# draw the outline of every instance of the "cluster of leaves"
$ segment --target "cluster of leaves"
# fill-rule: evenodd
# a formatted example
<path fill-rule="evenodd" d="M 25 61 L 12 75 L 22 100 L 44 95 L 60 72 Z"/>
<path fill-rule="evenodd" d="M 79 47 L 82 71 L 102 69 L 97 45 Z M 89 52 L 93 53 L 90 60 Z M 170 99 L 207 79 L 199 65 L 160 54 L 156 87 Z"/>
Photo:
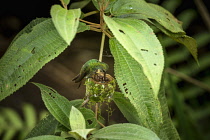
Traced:
<path fill-rule="evenodd" d="M 10 140 L 15 137 L 16 140 L 20 140 L 24 139 L 27 134 L 34 128 L 37 123 L 37 118 L 38 114 L 36 114 L 35 108 L 30 104 L 23 104 L 22 108 L 23 116 L 24 120 L 21 119 L 21 115 L 20 117 L 17 112 L 10 108 L 0 108 L 0 136 L 2 140 Z M 46 114 L 46 111 L 44 111 L 39 114 L 39 120 L 43 118 Z"/>
<path fill-rule="evenodd" d="M 44 121 L 27 136 L 28 140 L 45 139 L 63 139 L 65 138 L 49 135 L 58 132 L 60 136 L 70 137 L 69 134 L 77 139 L 91 139 L 95 138 L 108 139 L 127 139 L 132 137 L 132 139 L 149 139 L 177 140 L 179 137 L 168 114 L 168 112 L 162 80 L 162 75 L 164 67 L 164 57 L 162 47 L 150 26 L 154 26 L 176 41 L 185 45 L 197 61 L 197 54 L 196 43 L 194 39 L 186 35 L 181 26 L 181 22 L 176 19 L 172 14 L 163 8 L 157 5 L 148 3 L 143 0 L 108 0 L 91 0 L 100 13 L 100 24 L 95 24 L 87 25 L 80 21 L 86 14 L 82 14 L 80 9 L 68 9 L 69 0 L 61 1 L 64 8 L 59 5 L 53 5 L 51 9 L 51 14 L 52 18 L 44 19 L 37 19 L 33 21 L 20 32 L 11 44 L 8 50 L 0 61 L 0 100 L 4 99 L 22 86 L 32 78 L 32 76 L 48 62 L 60 54 L 71 42 L 77 33 L 90 29 L 100 31 L 107 35 L 109 38 L 110 49 L 115 61 L 115 76 L 120 89 L 123 93 L 115 93 L 113 99 L 124 115 L 130 123 L 128 124 L 117 124 L 95 131 L 92 135 L 88 135 L 97 125 L 97 121 L 92 111 L 86 108 L 80 107 L 82 100 L 77 100 L 69 101 L 54 90 L 43 85 L 35 83 L 41 90 L 42 94 L 42 98 L 47 108 L 53 117 Z M 79 120 L 74 120 L 73 114 L 78 115 Z M 84 118 L 86 121 L 86 128 L 84 125 Z M 85 4 L 91 2 L 84 0 Z M 72 125 L 72 121 L 77 124 Z M 53 122 L 58 120 L 58 123 Z"/>

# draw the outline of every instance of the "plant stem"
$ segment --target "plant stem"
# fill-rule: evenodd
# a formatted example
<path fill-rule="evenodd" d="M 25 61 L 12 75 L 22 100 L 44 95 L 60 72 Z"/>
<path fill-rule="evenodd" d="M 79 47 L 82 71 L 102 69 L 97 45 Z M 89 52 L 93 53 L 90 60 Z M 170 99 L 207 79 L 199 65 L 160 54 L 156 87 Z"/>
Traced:
<path fill-rule="evenodd" d="M 105 33 L 103 31 L 102 36 L 101 44 L 100 48 L 99 61 L 102 62 L 103 52 L 105 40 Z"/>
<path fill-rule="evenodd" d="M 95 14 L 99 13 L 99 11 L 93 11 L 89 12 L 85 14 L 84 13 L 84 17 L 87 17 L 92 15 Z"/>
<path fill-rule="evenodd" d="M 67 8 L 67 4 L 66 6 L 63 0 L 60 0 L 62 5 L 66 10 Z"/>

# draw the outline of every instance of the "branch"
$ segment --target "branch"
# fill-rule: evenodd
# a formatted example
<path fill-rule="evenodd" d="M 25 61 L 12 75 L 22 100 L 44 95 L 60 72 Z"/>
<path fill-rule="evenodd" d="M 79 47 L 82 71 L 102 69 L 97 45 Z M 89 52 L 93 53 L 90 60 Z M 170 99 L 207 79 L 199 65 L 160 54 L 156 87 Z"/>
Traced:
<path fill-rule="evenodd" d="M 209 31 L 210 31 L 210 17 L 209 13 L 202 0 L 194 0 L 197 7 L 204 21 L 204 22 L 206 25 Z"/>
<path fill-rule="evenodd" d="M 195 85 L 201 88 L 206 90 L 206 91 L 210 92 L 210 87 L 206 84 L 198 80 L 188 76 L 189 75 L 186 75 L 171 68 L 167 68 L 166 71 L 167 72 L 176 76 L 180 78 L 185 80 L 186 81 Z"/>

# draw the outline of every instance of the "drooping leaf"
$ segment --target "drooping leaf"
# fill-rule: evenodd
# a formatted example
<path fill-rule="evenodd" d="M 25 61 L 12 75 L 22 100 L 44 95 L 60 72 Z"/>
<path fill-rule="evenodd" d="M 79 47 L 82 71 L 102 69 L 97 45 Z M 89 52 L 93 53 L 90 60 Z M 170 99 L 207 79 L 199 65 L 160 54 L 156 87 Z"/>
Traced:
<path fill-rule="evenodd" d="M 151 87 L 149 80 L 145 75 L 143 71 L 143 67 L 131 56 L 117 40 L 113 38 L 114 39 L 110 39 L 110 46 L 111 52 L 114 57 L 115 63 L 114 65 L 115 69 L 115 76 L 120 89 L 125 96 L 127 97 L 135 110 L 137 110 L 132 113 L 139 113 L 134 115 L 139 118 L 138 119 L 137 123 L 145 127 L 150 128 L 150 129 L 158 134 L 160 130 L 158 129 L 161 127 L 162 123 L 162 113 L 159 101 L 158 100 L 153 92 L 154 92 Z"/>
<path fill-rule="evenodd" d="M 42 135 L 44 136 L 39 136 L 26 139 L 27 140 L 66 140 L 66 139 L 58 136 L 46 135 Z"/>
<path fill-rule="evenodd" d="M 131 16 L 133 15 L 137 17 L 139 16 L 142 17 L 155 20 L 165 28 L 175 33 L 180 33 L 185 34 L 185 33 L 182 29 L 181 22 L 176 19 L 172 14 L 165 9 L 155 4 L 150 4 L 142 0 L 130 0 L 128 3 L 127 0 L 119 0 L 115 2 L 111 10 L 111 14 L 114 16 L 130 15 Z"/>
<path fill-rule="evenodd" d="M 31 131 L 26 137 L 25 139 L 39 136 L 44 135 L 53 135 L 55 132 L 56 128 L 58 124 L 58 122 L 51 114 L 49 115 L 45 118 L 40 121 Z"/>
<path fill-rule="evenodd" d="M 108 139 L 115 140 L 130 140 L 128 139 L 137 140 L 160 140 L 156 134 L 152 131 L 139 125 L 133 124 L 126 123 L 122 124 L 117 124 L 106 127 L 99 130 L 91 136 L 94 138 Z"/>
<path fill-rule="evenodd" d="M 52 17 L 53 22 L 56 28 L 60 35 L 65 41 L 69 46 L 71 42 L 74 37 L 75 37 L 79 23 L 79 18 L 81 13 L 80 9 L 74 9 L 68 10 L 63 8 L 59 5 L 53 5 L 50 12 Z"/>
<path fill-rule="evenodd" d="M 159 5 L 148 3 L 142 0 L 131 0 L 128 2 L 125 0 L 118 0 L 113 6 L 111 10 L 112 15 L 115 16 L 123 18 L 132 18 L 145 20 L 150 23 L 154 24 L 157 27 L 163 32 L 167 35 L 172 38 L 176 41 L 182 44 L 184 44 L 193 56 L 198 63 L 197 54 L 197 46 L 196 41 L 192 38 L 188 36 L 184 35 L 187 34 L 183 31 L 182 26 L 182 22 L 181 22 L 177 19 L 168 11 Z"/>
<path fill-rule="evenodd" d="M 69 116 L 72 105 L 73 106 L 77 107 L 82 104 L 83 101 L 82 100 L 78 100 L 78 102 L 72 102 L 67 99 L 59 94 L 53 89 L 44 85 L 36 83 L 34 83 L 35 85 L 39 87 L 41 91 L 42 99 L 44 101 L 45 105 L 50 113 L 55 117 L 57 121 L 58 121 L 67 128 L 70 129 L 69 120 Z"/>
<path fill-rule="evenodd" d="M 123 19 L 115 18 L 113 19 L 109 17 L 105 16 L 104 15 L 104 19 L 110 29 L 113 33 L 116 38 L 120 43 L 127 51 L 142 67 L 144 73 L 147 77 L 152 87 L 153 93 L 156 97 L 157 97 L 160 85 L 163 70 L 164 64 L 164 59 L 162 47 L 152 30 L 145 22 L 139 20 L 133 19 Z"/>
<path fill-rule="evenodd" d="M 113 100 L 122 113 L 125 117 L 130 123 L 141 124 L 141 122 L 138 115 L 137 111 L 133 105 L 131 103 L 127 97 L 126 99 L 126 95 L 123 94 L 118 92 L 115 92 L 113 95 Z"/>
<path fill-rule="evenodd" d="M 73 106 L 72 107 L 70 113 L 69 119 L 70 125 L 72 130 L 81 129 L 85 129 L 86 127 L 86 125 L 84 117 L 80 111 L 76 108 Z"/>
<path fill-rule="evenodd" d="M 67 46 L 64 40 L 60 37 L 51 20 L 52 19 L 37 19 L 33 21 L 22 30 L 13 41 L 7 51 L 4 55 L 0 60 L 0 100 L 1 100 L 8 96 L 21 87 L 35 75 L 45 64 L 59 55 Z"/>

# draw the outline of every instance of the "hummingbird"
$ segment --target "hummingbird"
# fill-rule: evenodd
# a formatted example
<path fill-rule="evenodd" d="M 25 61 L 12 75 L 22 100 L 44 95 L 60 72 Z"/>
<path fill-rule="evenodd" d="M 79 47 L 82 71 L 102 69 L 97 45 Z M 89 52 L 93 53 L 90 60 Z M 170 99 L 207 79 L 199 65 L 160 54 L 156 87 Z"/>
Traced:
<path fill-rule="evenodd" d="M 108 69 L 109 67 L 106 63 L 102 62 L 98 61 L 100 60 L 94 59 L 90 59 L 92 60 L 87 61 L 82 67 L 79 74 L 71 81 L 75 81 L 75 83 L 81 82 L 84 78 L 93 78 L 92 76 L 96 74 L 97 72 L 101 72 L 105 73 Z"/>

